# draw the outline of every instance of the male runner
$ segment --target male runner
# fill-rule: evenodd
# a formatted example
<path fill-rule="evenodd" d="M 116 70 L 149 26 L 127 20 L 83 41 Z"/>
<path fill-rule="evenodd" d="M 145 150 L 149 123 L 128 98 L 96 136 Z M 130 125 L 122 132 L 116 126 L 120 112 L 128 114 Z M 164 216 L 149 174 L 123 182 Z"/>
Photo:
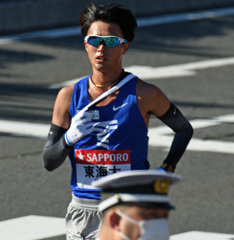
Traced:
<path fill-rule="evenodd" d="M 47 170 L 52 171 L 61 165 L 69 154 L 72 170 L 71 182 L 72 200 L 69 206 L 66 217 L 67 233 L 67 239 L 94 239 L 98 232 L 101 216 L 97 208 L 100 198 L 101 190 L 90 186 L 91 181 L 107 175 L 126 170 L 150 169 L 150 165 L 147 158 L 148 138 L 147 134 L 150 116 L 154 115 L 158 118 L 176 133 L 167 157 L 159 167 L 164 171 L 174 171 L 179 160 L 183 154 L 193 134 L 193 129 L 188 121 L 179 110 L 165 95 L 158 87 L 143 81 L 136 76 L 124 71 L 122 64 L 122 58 L 127 52 L 134 37 L 134 33 L 137 26 L 136 20 L 130 11 L 117 4 L 107 6 L 91 4 L 81 13 L 80 20 L 81 32 L 84 39 L 84 43 L 92 68 L 91 75 L 76 83 L 61 89 L 55 102 L 51 126 L 46 144 L 43 153 L 44 165 Z M 83 109 L 93 102 L 109 90 L 126 80 L 132 79 L 124 85 L 89 108 Z"/>

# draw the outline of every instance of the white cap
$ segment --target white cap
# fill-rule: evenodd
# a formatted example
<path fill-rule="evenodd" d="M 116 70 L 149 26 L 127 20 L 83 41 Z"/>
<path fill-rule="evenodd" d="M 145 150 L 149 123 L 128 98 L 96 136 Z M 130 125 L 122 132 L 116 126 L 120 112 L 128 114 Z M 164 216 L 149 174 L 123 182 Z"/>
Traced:
<path fill-rule="evenodd" d="M 130 171 L 125 171 L 106 176 L 98 180 L 92 182 L 92 186 L 102 189 L 102 197 L 107 193 L 111 193 L 111 197 L 103 200 L 99 205 L 99 210 L 103 211 L 115 205 L 130 203 L 135 203 L 147 205 L 154 207 L 160 208 L 173 209 L 174 207 L 170 204 L 168 196 L 168 191 L 170 185 L 177 182 L 181 179 L 180 176 L 173 173 L 169 173 L 155 170 L 134 170 Z"/>

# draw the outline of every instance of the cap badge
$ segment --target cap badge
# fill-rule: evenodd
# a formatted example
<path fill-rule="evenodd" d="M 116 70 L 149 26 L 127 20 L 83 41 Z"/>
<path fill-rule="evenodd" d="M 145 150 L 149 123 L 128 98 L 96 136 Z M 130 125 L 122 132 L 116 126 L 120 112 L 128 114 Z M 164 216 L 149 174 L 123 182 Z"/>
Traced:
<path fill-rule="evenodd" d="M 170 182 L 170 180 L 156 180 L 154 183 L 154 189 L 155 193 L 162 194 L 167 194 L 169 188 Z"/>

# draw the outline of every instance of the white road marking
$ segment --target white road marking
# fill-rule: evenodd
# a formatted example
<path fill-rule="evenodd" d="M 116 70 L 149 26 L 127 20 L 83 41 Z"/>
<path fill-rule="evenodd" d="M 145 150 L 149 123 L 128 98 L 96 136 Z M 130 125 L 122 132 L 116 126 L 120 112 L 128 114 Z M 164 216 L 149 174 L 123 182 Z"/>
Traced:
<path fill-rule="evenodd" d="M 27 122 L 23 122 L 4 120 L 0 120 L 0 132 L 5 133 L 18 135 L 34 137 L 41 138 L 45 138 L 47 137 L 50 125 L 46 124 L 34 123 Z"/>
<path fill-rule="evenodd" d="M 71 85 L 77 82 L 86 77 L 88 76 L 84 76 L 82 77 L 81 77 L 70 80 L 62 82 L 49 85 L 49 87 L 47 88 L 52 89 L 59 89 L 66 86 Z"/>
<path fill-rule="evenodd" d="M 229 240 L 234 239 L 234 235 L 232 234 L 223 234 L 219 233 L 205 232 L 193 231 L 189 231 L 191 232 L 179 233 L 181 234 L 172 235 L 170 238 L 170 240 Z"/>
<path fill-rule="evenodd" d="M 196 70 L 201 70 L 211 68 L 224 67 L 222 66 L 234 65 L 234 57 L 230 57 L 228 58 L 224 58 L 208 60 L 190 63 L 180 64 L 168 66 L 159 67 L 141 66 L 134 66 L 124 67 L 125 71 L 131 72 L 135 75 L 144 80 L 152 80 L 165 78 L 184 77 L 189 76 L 196 75 Z M 53 84 L 52 84 L 48 87 L 51 89 L 58 89 L 71 84 L 75 83 L 79 81 L 86 76 L 82 76 L 84 77 L 77 78 L 59 83 Z"/>
<path fill-rule="evenodd" d="M 206 10 L 188 13 L 183 13 L 173 14 L 155 17 L 153 17 L 139 18 L 137 22 L 139 27 L 144 27 L 156 25 L 166 24 L 174 22 L 179 22 L 195 20 L 199 20 L 207 18 L 212 18 L 224 16 L 233 15 L 234 13 L 234 8 L 230 7 L 231 8 L 213 9 Z"/>
<path fill-rule="evenodd" d="M 187 148 L 187 151 L 197 151 L 214 152 L 223 153 L 234 154 L 234 142 L 223 141 L 211 140 L 205 140 L 194 138 L 193 137 Z M 148 133 L 149 139 L 149 144 L 150 146 L 161 147 L 166 147 L 166 151 L 171 145 L 172 139 L 173 141 L 172 135 L 170 136 L 173 132 L 171 129 L 166 126 L 161 126 L 159 127 L 150 128 Z M 206 128 L 207 127 L 217 126 L 223 124 L 234 123 L 234 113 L 233 115 L 229 114 L 231 115 L 225 115 L 209 119 L 201 119 L 203 120 L 198 119 L 190 121 L 190 122 L 194 129 Z"/>
<path fill-rule="evenodd" d="M 65 219 L 63 218 L 48 217 L 40 216 L 34 216 L 32 215 L 30 216 L 21 217 L 17 218 L 3 221 L 0 222 L 0 239 L 9 240 L 35 240 L 49 238 L 64 235 L 66 231 L 65 228 Z"/>
<path fill-rule="evenodd" d="M 35 137 L 40 138 L 46 138 L 49 130 L 50 125 L 46 124 L 32 123 L 18 122 L 14 121 L 0 120 L 0 132 L 13 134 L 18 135 Z M 234 142 L 223 141 L 213 140 L 205 140 L 194 138 L 193 137 L 187 148 L 188 151 L 196 151 L 215 152 L 231 154 L 234 154 Z M 173 133 L 171 129 L 166 126 L 157 127 L 149 128 L 148 134 L 149 138 L 149 146 L 162 147 L 168 149 L 170 146 L 173 139 Z M 234 115 L 229 115 L 225 115 L 209 119 L 198 119 L 190 121 L 194 129 L 206 128 L 207 127 L 217 126 L 223 124 L 234 123 Z"/>
<path fill-rule="evenodd" d="M 161 67 L 139 66 L 131 66 L 126 68 L 126 71 L 132 72 L 134 74 L 145 80 L 153 79 L 174 77 L 185 76 L 189 76 L 196 75 L 196 70 L 201 70 L 210 68 L 214 68 L 221 67 L 229 65 L 234 65 L 234 57 L 229 57 L 231 58 L 224 58 L 208 60 L 196 62 L 166 66 Z"/>
<path fill-rule="evenodd" d="M 234 154 L 234 142 L 230 142 L 213 140 L 205 140 L 194 138 L 192 138 L 192 139 L 188 145 L 186 151 L 193 151 L 210 152 L 223 153 L 230 154 Z M 148 134 L 149 136 L 149 146 L 166 148 L 164 149 L 167 151 L 171 145 L 173 138 L 169 136 L 157 135 L 157 129 L 150 129 Z"/>
<path fill-rule="evenodd" d="M 26 39 L 51 38 L 55 38 L 72 36 L 76 35 L 80 35 L 80 27 L 70 27 L 66 28 L 57 29 L 49 30 L 45 30 L 35 31 L 27 33 L 21 33 L 9 36 L 0 37 L 0 45 L 13 43 L 17 41 L 28 40 Z"/>
<path fill-rule="evenodd" d="M 31 215 L 29 216 L 21 217 L 4 221 L 0 221 L 0 239 L 11 240 L 32 240 L 45 239 L 63 235 L 65 235 L 66 230 L 65 227 L 65 219 L 61 218 L 41 216 L 35 216 Z M 173 235 L 170 236 L 170 240 L 227 240 L 234 239 L 234 235 L 230 234 L 213 233 L 209 232 L 189 231 L 191 232 L 187 232 Z"/>
<path fill-rule="evenodd" d="M 212 9 L 188 13 L 183 13 L 173 14 L 161 16 L 151 17 L 139 18 L 137 19 L 138 27 L 145 27 L 155 25 L 159 25 L 166 24 L 174 22 L 178 22 L 195 20 L 199 20 L 207 18 L 212 18 L 224 16 L 233 15 L 234 13 L 234 7 L 228 7 L 230 8 Z M 77 35 L 80 35 L 80 27 L 70 27 L 66 28 L 48 30 L 36 31 L 28 33 L 22 33 L 9 36 L 0 37 L 0 45 L 4 44 L 8 44 L 27 39 L 44 38 L 52 38 L 65 37 Z"/>

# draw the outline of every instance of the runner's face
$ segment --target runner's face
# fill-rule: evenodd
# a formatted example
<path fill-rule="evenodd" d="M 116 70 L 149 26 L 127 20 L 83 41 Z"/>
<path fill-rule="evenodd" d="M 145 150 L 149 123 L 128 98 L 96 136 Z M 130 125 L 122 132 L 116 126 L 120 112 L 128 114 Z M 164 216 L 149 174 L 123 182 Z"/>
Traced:
<path fill-rule="evenodd" d="M 89 59 L 93 69 L 93 71 L 100 71 L 104 73 L 105 72 L 114 71 L 118 70 L 122 68 L 122 58 L 123 56 L 127 51 L 129 47 L 129 43 L 121 44 L 120 46 L 108 48 L 103 43 L 101 44 L 97 47 L 95 47 L 85 42 L 85 47 L 88 54 Z M 95 21 L 97 22 L 92 23 L 87 34 L 88 35 L 96 35 L 103 36 L 112 35 L 120 37 L 124 37 L 119 26 L 113 23 L 107 23 L 99 21 Z"/>

